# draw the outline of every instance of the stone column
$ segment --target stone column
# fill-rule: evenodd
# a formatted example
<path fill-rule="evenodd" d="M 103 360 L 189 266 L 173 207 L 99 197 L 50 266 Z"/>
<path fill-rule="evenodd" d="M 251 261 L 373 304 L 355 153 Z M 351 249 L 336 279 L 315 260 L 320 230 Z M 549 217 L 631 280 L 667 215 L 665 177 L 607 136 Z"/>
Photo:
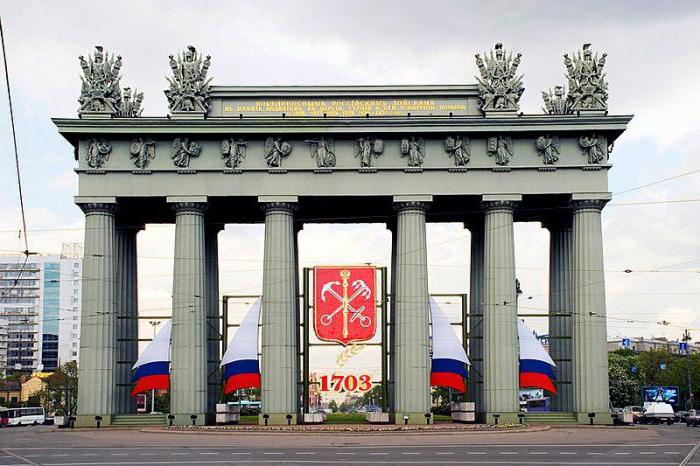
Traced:
<path fill-rule="evenodd" d="M 601 424 L 610 424 L 608 370 L 607 356 L 606 313 L 601 212 L 606 200 L 602 199 L 573 200 L 573 309 L 572 354 L 574 407 L 579 423 L 589 423 L 588 413 L 595 413 L 594 422 Z"/>
<path fill-rule="evenodd" d="M 85 234 L 83 267 L 79 377 L 76 426 L 95 426 L 95 416 L 102 416 L 101 425 L 109 425 L 114 412 L 115 402 L 116 344 L 116 316 L 115 307 L 116 289 L 114 252 L 116 203 L 78 203 L 85 214 Z"/>
<path fill-rule="evenodd" d="M 296 325 L 297 303 L 297 280 L 294 221 L 296 202 L 266 202 L 261 199 L 261 206 L 265 213 L 265 239 L 264 244 L 262 322 L 261 366 L 262 404 L 260 423 L 264 424 L 266 415 L 269 424 L 279 424 L 296 423 L 298 398 L 297 399 L 299 377 L 297 364 L 298 360 L 298 329 Z"/>
<path fill-rule="evenodd" d="M 470 366 L 469 370 L 468 391 L 469 400 L 475 402 L 476 413 L 483 413 L 483 317 L 484 289 L 484 225 L 483 216 L 469 221 L 466 225 L 470 229 L 471 235 L 470 260 L 469 331 L 469 342 L 468 342 Z"/>
<path fill-rule="evenodd" d="M 130 396 L 132 385 L 131 381 L 132 369 L 138 357 L 138 298 L 137 275 L 137 234 L 143 226 L 119 226 L 116 228 L 115 247 L 116 282 L 116 304 L 117 324 L 116 328 L 117 352 L 116 392 L 115 403 L 115 414 L 132 414 L 136 412 L 136 399 Z"/>
<path fill-rule="evenodd" d="M 218 246 L 218 234 L 224 228 L 224 224 L 210 224 L 205 227 L 206 286 L 208 299 L 207 304 L 207 377 L 208 381 L 207 398 L 207 413 L 212 414 L 216 413 L 216 406 L 221 394 L 221 375 L 219 371 L 221 335 L 219 304 L 219 281 Z"/>
<path fill-rule="evenodd" d="M 196 415 L 195 424 L 202 425 L 207 424 L 207 328 L 208 292 L 206 280 L 205 237 L 204 215 L 206 202 L 172 202 L 172 207 L 176 215 L 173 288 L 172 332 L 171 341 L 171 413 L 175 416 L 174 423 L 178 425 L 192 425 L 191 415 Z"/>
<path fill-rule="evenodd" d="M 407 415 L 409 424 L 425 424 L 431 407 L 430 384 L 429 329 L 429 298 L 426 237 L 426 214 L 429 204 L 422 199 L 410 200 L 395 196 L 396 223 L 395 310 L 395 341 L 394 345 L 396 367 L 395 372 L 395 423 L 404 424 Z M 427 422 L 432 422 L 432 417 L 428 417 Z M 421 196 L 430 200 L 431 196 Z"/>
<path fill-rule="evenodd" d="M 571 364 L 572 308 L 572 222 L 571 213 L 567 212 L 563 217 L 545 223 L 550 233 L 549 278 L 549 305 L 550 309 L 549 326 L 549 353 L 556 365 L 555 372 L 556 378 L 554 382 L 558 393 L 552 397 L 551 410 L 562 412 L 573 412 L 573 400 Z"/>
<path fill-rule="evenodd" d="M 484 292 L 483 331 L 483 383 L 485 422 L 490 423 L 517 422 L 517 415 L 519 411 L 518 396 L 519 383 L 518 368 L 517 308 L 516 299 L 513 218 L 515 203 L 509 200 L 494 200 L 484 203 L 485 220 L 484 225 Z"/>

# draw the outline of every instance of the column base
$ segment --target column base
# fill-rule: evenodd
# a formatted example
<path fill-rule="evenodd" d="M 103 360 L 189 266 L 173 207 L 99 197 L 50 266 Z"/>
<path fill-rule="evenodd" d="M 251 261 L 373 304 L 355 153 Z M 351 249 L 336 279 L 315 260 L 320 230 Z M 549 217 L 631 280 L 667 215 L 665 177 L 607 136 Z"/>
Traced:
<path fill-rule="evenodd" d="M 75 418 L 74 426 L 78 428 L 97 428 L 97 422 L 94 417 L 98 415 L 76 415 Z M 107 427 L 111 425 L 112 415 L 99 415 L 103 418 L 100 421 L 100 427 Z"/>
<path fill-rule="evenodd" d="M 605 411 L 601 412 L 589 413 L 596 415 L 592 418 L 593 422 L 593 425 L 611 425 L 613 424 L 610 411 Z M 588 412 L 575 413 L 576 419 L 578 424 L 591 425 L 591 419 Z"/>
<path fill-rule="evenodd" d="M 174 414 L 174 419 L 172 420 L 173 426 L 193 426 L 193 421 L 190 414 Z M 212 415 L 205 413 L 195 413 L 197 417 L 194 421 L 194 425 L 201 426 L 211 424 L 212 419 Z M 166 416 L 166 425 L 169 425 L 169 421 Z"/>
<path fill-rule="evenodd" d="M 433 418 L 432 413 L 416 412 L 397 412 L 390 415 L 390 422 L 396 425 L 420 425 L 433 424 L 434 419 Z M 408 416 L 408 419 L 405 417 Z"/>
<path fill-rule="evenodd" d="M 268 425 L 297 425 L 297 413 L 267 413 L 265 414 L 259 414 L 259 425 L 263 426 Z"/>
<path fill-rule="evenodd" d="M 485 424 L 493 425 L 500 424 L 520 424 L 520 420 L 517 412 L 505 412 L 495 413 L 487 412 L 485 413 L 481 413 L 477 415 L 477 419 L 481 422 Z"/>

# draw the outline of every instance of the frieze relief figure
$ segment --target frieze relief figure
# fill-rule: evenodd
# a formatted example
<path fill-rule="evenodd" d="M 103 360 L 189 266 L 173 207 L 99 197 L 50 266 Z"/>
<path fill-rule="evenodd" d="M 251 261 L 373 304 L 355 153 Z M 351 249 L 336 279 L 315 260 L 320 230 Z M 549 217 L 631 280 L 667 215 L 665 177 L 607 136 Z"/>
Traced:
<path fill-rule="evenodd" d="M 155 141 L 147 138 L 136 138 L 132 140 L 130 147 L 131 158 L 138 169 L 147 169 L 151 162 L 155 157 Z"/>
<path fill-rule="evenodd" d="M 597 164 L 602 162 L 606 158 L 607 152 L 607 137 L 600 135 L 593 134 L 590 136 L 581 136 L 579 139 L 579 143 L 583 150 L 583 153 L 587 158 L 589 164 Z"/>
<path fill-rule="evenodd" d="M 543 163 L 547 165 L 555 164 L 559 160 L 560 150 L 560 144 L 559 137 L 555 135 L 555 136 L 544 135 L 537 138 L 535 144 L 538 154 L 543 159 Z"/>
<path fill-rule="evenodd" d="M 242 138 L 234 138 L 230 137 L 223 140 L 221 146 L 222 159 L 225 159 L 225 166 L 231 168 L 238 168 L 242 161 L 246 156 L 246 150 L 247 142 Z"/>
<path fill-rule="evenodd" d="M 122 117 L 131 118 L 140 117 L 143 111 L 142 104 L 144 96 L 143 93 L 135 89 L 133 93 L 133 100 L 132 97 L 132 93 L 131 88 L 125 87 L 123 90 L 123 98 L 117 114 L 117 116 Z"/>
<path fill-rule="evenodd" d="M 600 59 L 597 53 L 593 56 L 589 43 L 583 45 L 582 49 L 570 58 L 568 54 L 564 54 L 564 60 L 568 75 L 569 93 L 567 97 L 573 111 L 584 111 L 588 110 L 601 111 L 607 110 L 608 86 L 604 70 L 607 54 L 603 53 Z"/>
<path fill-rule="evenodd" d="M 310 143 L 310 157 L 315 159 L 318 168 L 331 168 L 336 166 L 336 157 L 334 153 L 334 139 L 321 137 L 318 139 L 306 140 L 305 142 Z"/>
<path fill-rule="evenodd" d="M 121 105 L 122 100 L 121 91 L 119 83 L 121 78 L 120 71 L 122 65 L 121 56 L 114 56 L 104 52 L 103 46 L 95 46 L 94 54 L 86 60 L 83 55 L 79 56 L 80 65 L 83 71 L 81 90 L 80 96 L 78 100 L 80 105 L 78 114 L 101 113 L 116 115 Z"/>
<path fill-rule="evenodd" d="M 566 98 L 564 86 L 555 86 L 553 91 L 551 90 L 542 92 L 542 96 L 544 103 L 543 111 L 546 113 L 556 115 L 564 115 L 573 114 L 573 110 L 571 108 L 571 102 Z"/>
<path fill-rule="evenodd" d="M 468 137 L 460 135 L 455 136 L 449 136 L 445 138 L 444 145 L 445 149 L 448 153 L 449 157 L 453 158 L 456 166 L 464 166 L 470 161 L 470 141 Z"/>
<path fill-rule="evenodd" d="M 401 140 L 400 149 L 403 157 L 408 157 L 408 167 L 421 167 L 423 163 L 425 155 L 425 142 L 423 138 L 419 137 L 417 138 L 413 136 L 409 138 L 405 138 Z"/>
<path fill-rule="evenodd" d="M 483 59 L 479 54 L 475 55 L 476 61 L 481 77 L 477 77 L 479 96 L 481 103 L 481 110 L 485 112 L 492 111 L 517 111 L 519 107 L 519 100 L 525 90 L 522 81 L 523 75 L 515 75 L 522 56 L 519 52 L 514 58 L 511 52 L 506 58 L 506 52 L 501 43 L 497 43 L 489 55 L 485 55 Z"/>
<path fill-rule="evenodd" d="M 512 157 L 514 156 L 514 145 L 513 147 L 512 137 L 503 136 L 489 137 L 487 141 L 487 151 L 489 156 L 494 157 L 497 164 L 503 166 L 507 165 Z"/>
<path fill-rule="evenodd" d="M 268 137 L 265 144 L 265 157 L 268 167 L 273 168 L 277 168 L 281 166 L 281 161 L 283 157 L 287 157 L 292 151 L 292 144 L 286 141 L 282 141 L 280 137 Z"/>
<path fill-rule="evenodd" d="M 200 145 L 194 141 L 190 141 L 189 138 L 178 138 L 174 139 L 171 151 L 171 157 L 176 167 L 185 168 L 189 167 L 191 157 L 197 157 L 200 155 L 201 149 Z"/>
<path fill-rule="evenodd" d="M 96 169 L 101 169 L 109 158 L 112 148 L 111 143 L 105 139 L 100 138 L 100 139 L 93 138 L 88 141 L 86 153 L 86 160 L 89 167 Z"/>
<path fill-rule="evenodd" d="M 383 139 L 378 139 L 361 137 L 356 140 L 355 149 L 354 153 L 355 157 L 360 159 L 361 167 L 363 168 L 367 168 L 371 167 L 372 158 L 378 158 L 383 153 L 384 143 Z"/>
<path fill-rule="evenodd" d="M 170 86 L 165 92 L 171 112 L 189 112 L 206 113 L 210 106 L 210 82 L 212 78 L 206 78 L 211 63 L 210 56 L 203 58 L 201 53 L 197 53 L 196 48 L 190 45 L 175 59 L 173 55 L 169 55 L 169 63 L 173 73 L 173 77 L 166 77 Z"/>

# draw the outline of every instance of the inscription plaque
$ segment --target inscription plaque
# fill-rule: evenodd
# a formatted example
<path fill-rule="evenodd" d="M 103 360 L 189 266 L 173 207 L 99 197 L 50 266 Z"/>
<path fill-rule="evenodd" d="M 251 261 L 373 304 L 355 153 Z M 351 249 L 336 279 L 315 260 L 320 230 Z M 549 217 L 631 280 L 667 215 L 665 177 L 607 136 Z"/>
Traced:
<path fill-rule="evenodd" d="M 298 99 L 262 99 L 250 100 L 224 99 L 222 103 L 222 110 L 223 116 L 237 117 L 241 115 L 246 116 L 278 116 L 283 114 L 290 117 L 363 117 L 368 115 L 373 117 L 390 116 L 405 116 L 409 114 L 419 116 L 444 115 L 467 115 L 469 108 L 467 100 L 462 98 L 374 98 L 352 99 L 317 99 L 302 98 Z"/>

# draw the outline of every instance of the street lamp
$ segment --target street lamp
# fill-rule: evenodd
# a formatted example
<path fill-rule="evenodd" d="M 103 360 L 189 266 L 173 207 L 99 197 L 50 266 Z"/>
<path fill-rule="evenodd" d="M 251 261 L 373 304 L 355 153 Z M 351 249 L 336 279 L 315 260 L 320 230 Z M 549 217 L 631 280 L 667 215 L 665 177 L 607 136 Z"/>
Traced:
<path fill-rule="evenodd" d="M 157 326 L 161 324 L 161 321 L 157 321 L 153 320 L 154 321 L 149 321 L 149 323 L 153 328 L 153 339 L 155 339 Z M 155 389 L 152 389 L 151 392 L 152 406 L 151 410 L 151 414 L 155 414 Z"/>

